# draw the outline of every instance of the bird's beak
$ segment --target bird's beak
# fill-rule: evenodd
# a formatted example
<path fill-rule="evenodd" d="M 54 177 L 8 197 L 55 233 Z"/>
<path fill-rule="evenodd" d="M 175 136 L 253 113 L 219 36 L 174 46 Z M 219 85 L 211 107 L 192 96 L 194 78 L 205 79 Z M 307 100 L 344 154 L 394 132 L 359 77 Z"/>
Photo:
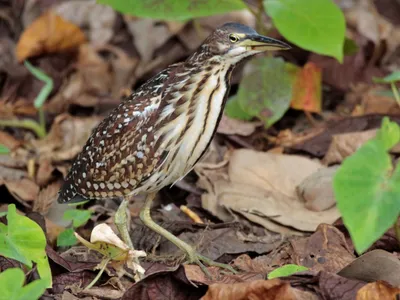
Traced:
<path fill-rule="evenodd" d="M 291 47 L 287 44 L 281 41 L 271 38 L 256 34 L 254 35 L 249 35 L 238 45 L 245 47 L 249 50 L 265 51 L 286 50 L 291 49 Z"/>

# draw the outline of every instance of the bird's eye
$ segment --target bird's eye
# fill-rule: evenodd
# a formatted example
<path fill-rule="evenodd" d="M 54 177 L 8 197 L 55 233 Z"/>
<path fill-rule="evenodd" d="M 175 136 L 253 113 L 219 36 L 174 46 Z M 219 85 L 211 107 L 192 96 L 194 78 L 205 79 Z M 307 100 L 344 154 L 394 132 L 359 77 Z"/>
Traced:
<path fill-rule="evenodd" d="M 238 42 L 239 39 L 236 35 L 232 34 L 230 36 L 229 34 L 229 39 L 231 43 L 235 43 Z"/>

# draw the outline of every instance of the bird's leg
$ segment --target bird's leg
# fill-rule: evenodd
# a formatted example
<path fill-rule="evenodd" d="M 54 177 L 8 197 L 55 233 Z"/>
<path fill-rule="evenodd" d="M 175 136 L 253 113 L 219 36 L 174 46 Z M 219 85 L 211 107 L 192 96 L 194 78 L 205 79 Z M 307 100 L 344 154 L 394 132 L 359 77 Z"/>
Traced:
<path fill-rule="evenodd" d="M 132 243 L 129 232 L 130 226 L 130 214 L 128 206 L 129 202 L 124 198 L 117 211 L 115 214 L 114 220 L 115 224 L 117 227 L 122 239 L 128 246 L 131 250 L 135 250 Z M 140 266 L 139 260 L 138 257 L 133 257 L 133 263 Z M 136 272 L 136 276 L 139 280 L 142 279 L 143 275 L 142 273 L 138 272 Z"/>
<path fill-rule="evenodd" d="M 134 249 L 130 236 L 129 232 L 130 226 L 130 214 L 129 210 L 128 205 L 129 202 L 125 199 L 124 198 L 115 214 L 115 224 L 117 227 L 119 231 L 123 241 L 130 247 L 128 248 Z"/>
<path fill-rule="evenodd" d="M 143 207 L 140 212 L 140 218 L 144 224 L 149 228 L 167 239 L 183 251 L 184 251 L 187 257 L 187 261 L 190 263 L 194 263 L 198 265 L 208 277 L 211 277 L 209 272 L 204 264 L 211 266 L 216 266 L 222 268 L 227 269 L 233 273 L 237 272 L 229 265 L 216 262 L 196 252 L 194 248 L 165 229 L 153 221 L 150 214 L 150 210 L 152 202 L 155 197 L 156 193 L 149 193 L 146 198 L 145 203 Z"/>

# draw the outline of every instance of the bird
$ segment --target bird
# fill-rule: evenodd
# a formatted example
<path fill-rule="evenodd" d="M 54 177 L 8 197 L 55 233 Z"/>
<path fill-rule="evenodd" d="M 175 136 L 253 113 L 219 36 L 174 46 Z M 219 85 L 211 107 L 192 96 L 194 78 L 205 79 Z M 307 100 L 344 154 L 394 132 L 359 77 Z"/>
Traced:
<path fill-rule="evenodd" d="M 206 152 L 215 133 L 223 112 L 230 88 L 230 78 L 234 67 L 245 59 L 265 51 L 286 50 L 291 48 L 287 43 L 258 34 L 253 28 L 237 23 L 226 23 L 212 32 L 204 41 L 195 52 L 182 62 L 171 65 L 151 78 L 118 105 L 94 130 L 82 150 L 74 161 L 59 192 L 58 203 L 74 203 L 90 200 L 121 198 L 122 201 L 115 215 L 115 223 L 123 240 L 133 249 L 129 234 L 130 216 L 128 209 L 129 200 L 139 194 L 145 194 L 146 198 L 140 213 L 140 219 L 147 227 L 169 240 L 185 253 L 187 262 L 199 265 L 208 276 L 209 274 L 205 265 L 221 267 L 236 272 L 231 266 L 215 262 L 199 253 L 190 245 L 177 237 L 153 221 L 150 214 L 151 204 L 157 193 L 163 187 L 172 185 L 187 175 Z"/>

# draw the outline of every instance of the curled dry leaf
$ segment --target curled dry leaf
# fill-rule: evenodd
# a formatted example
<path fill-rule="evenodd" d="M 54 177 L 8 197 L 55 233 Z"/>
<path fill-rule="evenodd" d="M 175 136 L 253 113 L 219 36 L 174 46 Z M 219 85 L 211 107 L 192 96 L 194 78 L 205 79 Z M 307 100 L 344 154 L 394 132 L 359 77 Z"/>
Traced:
<path fill-rule="evenodd" d="M 397 256 L 384 250 L 377 249 L 367 252 L 353 261 L 337 273 L 341 276 L 352 279 L 356 279 L 368 282 L 379 281 L 385 281 L 394 286 L 400 286 L 400 262 Z"/>
<path fill-rule="evenodd" d="M 229 135 L 235 135 L 235 134 L 244 136 L 248 136 L 250 135 L 254 132 L 256 128 L 262 125 L 262 122 L 251 122 L 230 118 L 224 114 L 223 115 L 217 129 L 218 134 L 219 133 Z"/>
<path fill-rule="evenodd" d="M 369 140 L 375 137 L 377 129 L 367 130 L 368 131 L 347 133 L 332 135 L 332 141 L 330 145 L 324 158 L 324 163 L 328 165 L 336 163 L 340 163 L 347 157 L 353 154 L 364 144 Z"/>
<path fill-rule="evenodd" d="M 400 288 L 396 287 L 394 287 L 384 282 L 380 281 L 376 282 L 370 283 L 366 285 L 359 290 L 358 289 L 356 300 L 374 300 L 378 299 L 397 300 L 400 295 Z"/>
<path fill-rule="evenodd" d="M 298 231 L 314 231 L 320 223 L 332 223 L 339 217 L 339 213 L 335 207 L 321 212 L 314 212 L 307 209 L 303 201 L 296 195 L 296 186 L 302 182 L 305 178 L 323 167 L 320 163 L 301 156 L 265 153 L 247 149 L 233 151 L 230 158 L 228 168 L 212 168 L 199 164 L 195 169 L 199 176 L 198 185 L 209 192 L 202 195 L 202 206 L 225 221 L 231 220 L 232 216 L 225 210 L 227 209 L 243 215 L 250 220 L 263 226 L 272 231 L 283 233 L 301 233 Z"/>
<path fill-rule="evenodd" d="M 296 189 L 299 198 L 303 200 L 306 208 L 312 211 L 323 211 L 333 207 L 336 203 L 334 195 L 332 183 L 333 177 L 338 167 L 337 166 L 321 169 L 307 177 L 296 187 Z"/>
<path fill-rule="evenodd" d="M 200 300 L 244 300 L 248 299 L 257 300 L 291 300 L 304 299 L 301 294 L 310 296 L 306 299 L 318 299 L 309 293 L 298 291 L 291 287 L 289 282 L 285 282 L 278 279 L 273 279 L 271 280 L 261 280 L 232 284 L 214 284 L 210 285 L 208 290 L 204 297 Z"/>
<path fill-rule="evenodd" d="M 39 186 L 38 186 L 31 180 L 27 178 L 24 178 L 20 180 L 10 181 L 5 181 L 5 184 L 10 193 L 16 196 L 18 200 L 22 201 L 26 201 L 28 202 L 36 200 L 39 192 Z"/>
<path fill-rule="evenodd" d="M 304 266 L 314 271 L 323 271 L 335 273 L 337 272 L 354 260 L 354 254 L 348 246 L 343 234 L 338 229 L 333 226 L 325 224 L 321 224 L 317 229 L 317 231 L 309 237 L 305 237 L 293 240 L 290 242 L 293 248 L 292 258 L 295 264 Z"/>
<path fill-rule="evenodd" d="M 32 210 L 39 213 L 43 215 L 46 215 L 49 210 L 51 206 L 57 198 L 57 194 L 62 184 L 58 181 L 50 184 L 44 188 L 40 190 L 40 191 L 36 200 L 33 205 L 33 209 Z"/>
<path fill-rule="evenodd" d="M 18 42 L 16 50 L 18 61 L 21 62 L 30 57 L 47 53 L 55 53 L 76 48 L 80 45 L 86 42 L 85 36 L 79 27 L 57 15 L 50 11 L 43 14 L 28 27 L 22 34 Z"/>

